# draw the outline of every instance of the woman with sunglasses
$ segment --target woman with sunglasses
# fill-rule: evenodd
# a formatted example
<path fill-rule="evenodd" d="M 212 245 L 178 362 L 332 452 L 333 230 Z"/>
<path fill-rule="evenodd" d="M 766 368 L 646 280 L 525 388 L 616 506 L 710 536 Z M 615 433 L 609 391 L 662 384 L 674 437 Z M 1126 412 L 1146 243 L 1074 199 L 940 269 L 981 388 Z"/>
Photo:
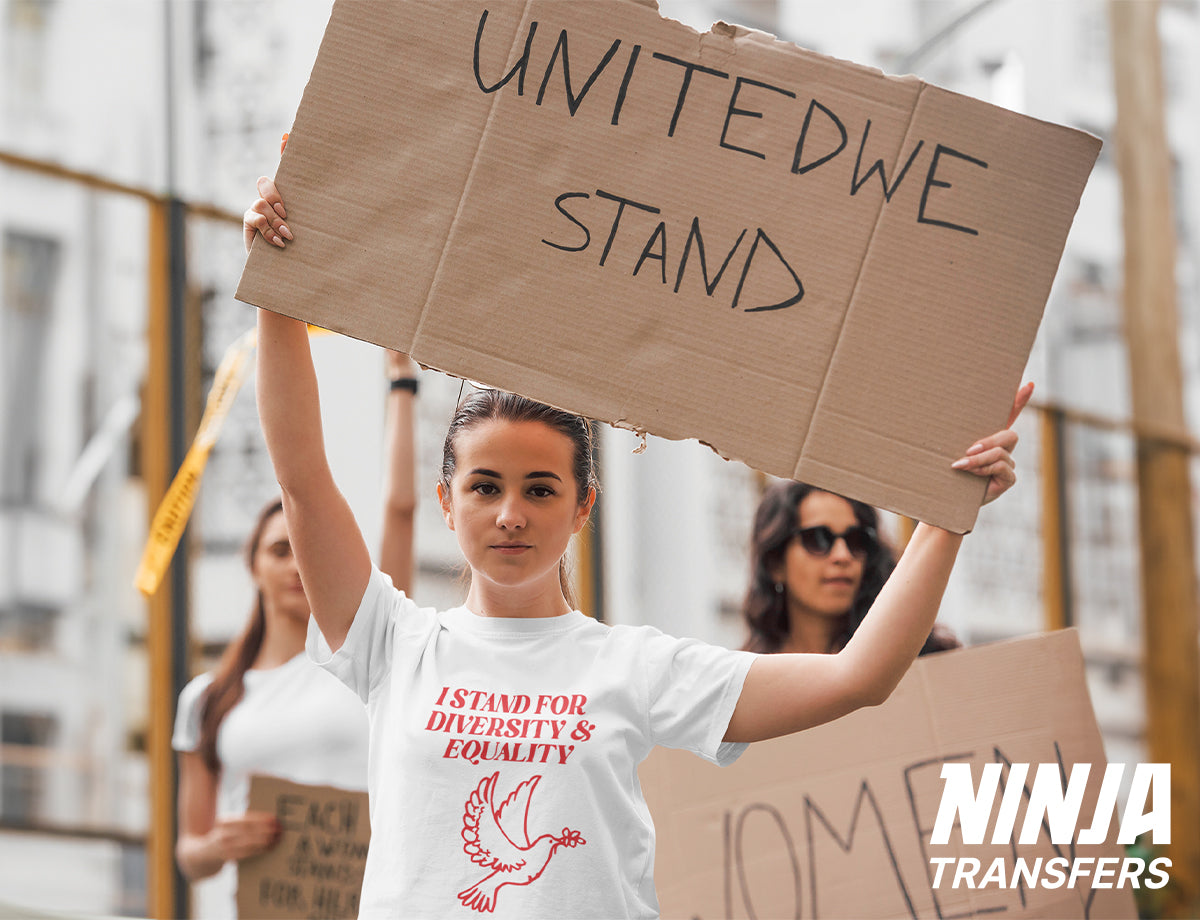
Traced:
<path fill-rule="evenodd" d="M 745 650 L 761 653 L 800 652 L 827 654 L 841 650 L 858 628 L 895 567 L 895 553 L 878 532 L 878 514 L 872 506 L 793 481 L 779 481 L 766 489 L 755 513 L 752 538 L 751 580 L 743 605 L 743 615 L 750 633 Z M 919 652 L 923 655 L 960 646 L 950 630 L 936 624 Z"/>
<path fill-rule="evenodd" d="M 470 568 L 469 587 L 463 605 L 447 610 L 420 607 L 374 568 L 354 516 L 335 484 L 325 452 L 317 383 L 303 322 L 260 309 L 256 394 L 264 434 L 282 494 L 301 575 L 313 606 L 308 653 L 355 691 L 369 714 L 371 830 L 359 915 L 364 918 L 433 917 L 658 917 L 653 875 L 655 832 L 637 779 L 637 767 L 655 745 L 683 748 L 721 765 L 733 762 L 747 743 L 796 732 L 882 702 L 901 679 L 928 634 L 962 537 L 922 523 L 868 621 L 838 655 L 755 655 L 664 635 L 651 627 L 605 626 L 572 608 L 561 572 L 571 537 L 586 526 L 597 493 L 589 424 L 579 416 L 500 391 L 482 390 L 459 405 L 444 442 L 438 504 Z M 1009 428 L 981 441 L 950 466 L 985 479 L 990 501 L 1015 483 L 1011 452 L 1017 437 Z M 261 178 L 258 198 L 245 215 L 246 231 L 283 250 L 294 238 L 273 180 Z M 1023 387 L 1014 404 L 1013 419 L 1031 394 Z"/>

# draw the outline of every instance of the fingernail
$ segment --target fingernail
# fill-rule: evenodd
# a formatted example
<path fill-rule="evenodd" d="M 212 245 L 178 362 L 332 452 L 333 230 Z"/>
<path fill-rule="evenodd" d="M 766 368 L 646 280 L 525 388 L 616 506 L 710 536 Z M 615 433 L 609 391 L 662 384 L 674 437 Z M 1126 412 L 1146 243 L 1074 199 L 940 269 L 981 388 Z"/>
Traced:
<path fill-rule="evenodd" d="M 285 237 L 289 240 L 293 240 L 293 236 L 287 225 L 281 224 L 279 228 L 279 232 Z"/>
<path fill-rule="evenodd" d="M 286 219 L 286 212 L 284 207 L 282 203 L 274 203 L 273 208 L 278 215 L 282 218 Z"/>
<path fill-rule="evenodd" d="M 982 443 L 977 443 L 972 446 L 966 451 L 966 455 L 969 456 L 973 455 L 983 450 L 983 446 Z"/>
<path fill-rule="evenodd" d="M 277 235 L 273 235 L 271 241 L 275 245 L 281 248 L 285 247 L 282 239 Z"/>
<path fill-rule="evenodd" d="M 967 458 L 963 458 L 958 460 L 951 464 L 952 469 L 961 469 L 966 468 L 969 462 Z"/>

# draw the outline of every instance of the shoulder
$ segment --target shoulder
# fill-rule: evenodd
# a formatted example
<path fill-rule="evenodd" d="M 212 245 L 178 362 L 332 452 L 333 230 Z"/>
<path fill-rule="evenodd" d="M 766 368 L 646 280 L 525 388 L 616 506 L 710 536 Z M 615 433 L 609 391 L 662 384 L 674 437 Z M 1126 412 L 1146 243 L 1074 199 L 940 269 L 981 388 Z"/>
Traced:
<path fill-rule="evenodd" d="M 438 619 L 439 611 L 432 607 L 422 607 L 405 592 L 394 586 L 390 577 L 376 566 L 372 566 L 371 576 L 357 612 L 365 617 L 383 616 L 394 620 L 404 633 L 427 629 Z"/>
<path fill-rule="evenodd" d="M 187 683 L 181 691 L 179 697 L 179 707 L 180 711 L 190 710 L 199 706 L 205 692 L 212 683 L 213 677 L 212 672 L 205 672 L 195 677 Z"/>

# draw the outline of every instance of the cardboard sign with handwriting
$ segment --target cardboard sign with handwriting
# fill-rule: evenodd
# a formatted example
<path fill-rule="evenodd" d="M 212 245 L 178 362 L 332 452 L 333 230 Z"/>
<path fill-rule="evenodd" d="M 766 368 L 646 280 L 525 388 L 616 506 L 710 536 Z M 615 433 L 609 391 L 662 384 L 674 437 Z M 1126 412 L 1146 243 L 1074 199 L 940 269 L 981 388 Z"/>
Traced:
<path fill-rule="evenodd" d="M 1000 763 L 1003 777 L 1012 776 L 1012 765 L 1049 763 L 1069 775 L 1074 764 L 1091 764 L 1079 827 L 1087 828 L 1096 806 L 1106 758 L 1087 690 L 1077 632 L 1066 631 L 919 659 L 886 704 L 795 735 L 755 744 L 731 767 L 720 769 L 687 752 L 656 749 L 639 771 L 657 831 L 656 883 L 663 917 L 703 920 L 794 917 L 848 919 L 973 917 L 1136 918 L 1130 881 L 1116 885 L 1124 857 L 1114 820 L 1105 845 L 1051 844 L 1047 826 L 1039 829 L 1036 843 L 1020 844 L 1020 821 L 1013 838 L 992 846 L 993 820 L 984 846 L 963 844 L 957 826 L 945 845 L 930 844 L 942 793 L 941 767 L 946 763 L 970 763 L 977 784 L 983 764 Z M 1080 859 L 1081 874 L 1068 886 L 1070 867 L 1056 877 L 1047 864 L 1057 858 L 1059 869 Z M 962 857 L 979 861 L 954 884 Z M 933 859 L 952 858 L 938 880 Z M 1039 881 L 1013 873 L 1018 859 Z M 1142 864 L 1141 884 L 1157 880 Z M 1030 773 L 1021 797 L 1027 801 L 1034 774 Z M 1097 871 L 1097 860 L 1105 858 L 1106 876 Z"/>
<path fill-rule="evenodd" d="M 814 54 L 759 32 L 721 23 L 702 35 L 636 0 L 413 0 L 383 4 L 338 0 L 276 176 L 296 240 L 284 252 L 257 240 L 237 292 L 239 299 L 411 354 L 424 364 L 615 424 L 674 439 L 694 438 L 765 473 L 799 479 L 962 532 L 972 527 L 985 486 L 948 466 L 977 439 L 1002 428 L 1025 365 L 1076 208 L 1101 142 L 1086 133 L 1029 118 L 929 84 Z"/>
<path fill-rule="evenodd" d="M 266 853 L 238 863 L 237 902 L 239 917 L 270 918 L 357 918 L 370 831 L 367 793 L 324 786 L 304 785 L 272 777 L 251 776 L 249 810 L 275 813 L 283 830 L 278 844 Z"/>

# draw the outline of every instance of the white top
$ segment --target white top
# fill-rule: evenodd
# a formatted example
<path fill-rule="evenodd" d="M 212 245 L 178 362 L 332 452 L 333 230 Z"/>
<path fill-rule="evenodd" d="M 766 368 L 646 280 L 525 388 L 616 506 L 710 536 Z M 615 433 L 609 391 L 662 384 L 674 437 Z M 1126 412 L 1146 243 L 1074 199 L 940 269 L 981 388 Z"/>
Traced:
<path fill-rule="evenodd" d="M 371 731 L 369 785 L 372 829 L 359 918 L 437 917 L 560 918 L 657 917 L 658 907 L 653 883 L 654 831 L 637 776 L 637 766 L 656 744 L 691 750 L 718 764 L 730 764 L 746 746 L 721 742 L 754 655 L 663 635 L 652 627 L 607 627 L 578 612 L 551 618 L 483 618 L 462 607 L 441 612 L 417 606 L 375 568 L 344 645 L 333 655 L 314 624 L 309 625 L 308 652 L 366 700 Z"/>
<path fill-rule="evenodd" d="M 366 789 L 368 727 L 364 705 L 339 682 L 301 653 L 277 668 L 246 671 L 243 697 L 223 718 L 217 735 L 217 751 L 222 765 L 217 798 L 217 817 L 239 815 L 247 809 L 250 774 L 270 775 L 296 782 L 359 790 Z M 194 752 L 198 748 L 203 694 L 213 678 L 209 672 L 190 681 L 180 694 L 172 744 L 175 751 Z M 236 917 L 236 863 L 227 862 L 217 875 L 194 886 L 197 917 Z"/>

